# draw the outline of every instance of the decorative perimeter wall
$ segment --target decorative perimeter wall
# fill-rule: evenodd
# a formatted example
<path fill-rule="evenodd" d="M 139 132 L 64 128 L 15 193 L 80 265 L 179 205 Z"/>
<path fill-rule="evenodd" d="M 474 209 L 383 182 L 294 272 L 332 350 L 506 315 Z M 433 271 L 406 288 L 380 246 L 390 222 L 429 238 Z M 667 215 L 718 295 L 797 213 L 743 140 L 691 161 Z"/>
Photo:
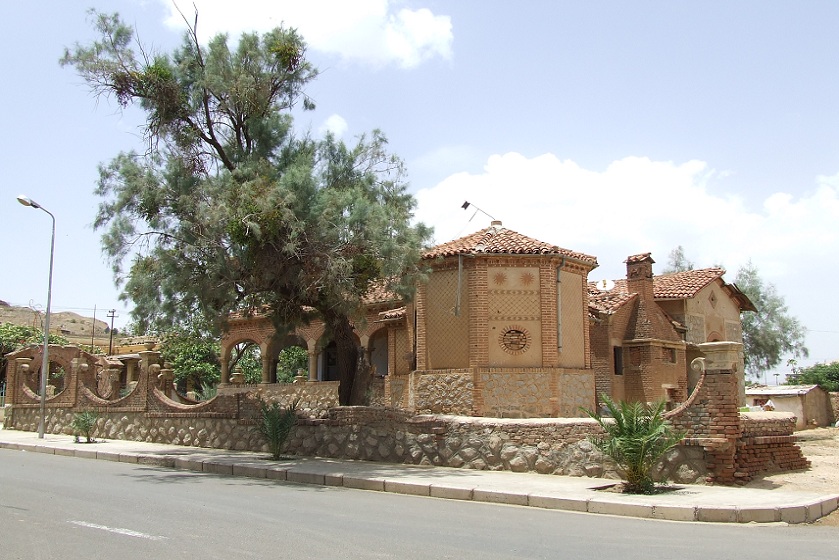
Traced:
<path fill-rule="evenodd" d="M 405 384 L 375 382 L 371 407 L 337 407 L 337 382 L 307 382 L 223 388 L 216 398 L 199 404 L 173 391 L 171 371 L 161 366 L 158 352 L 142 352 L 126 387 L 116 390 L 117 371 L 109 370 L 101 360 L 72 347 L 50 347 L 51 358 L 66 365 L 62 390 L 46 399 L 46 432 L 72 434 L 70 424 L 75 413 L 90 409 L 98 414 L 95 437 L 265 452 L 268 448 L 256 431 L 260 399 L 288 403 L 300 398 L 301 417 L 285 452 L 300 455 L 521 472 L 619 478 L 614 464 L 594 449 L 587 439 L 602 429 L 589 418 L 495 418 L 431 414 L 375 405 L 395 398 L 394 394 L 411 395 Z M 683 444 L 669 452 L 656 469 L 657 478 L 683 483 L 743 483 L 763 471 L 807 468 L 808 462 L 794 443 L 794 417 L 787 413 L 738 413 L 735 367 L 739 344 L 713 343 L 702 346 L 707 360 L 696 390 L 682 406 L 668 413 L 671 423 L 687 432 Z M 39 399 L 33 388 L 37 386 L 40 349 L 27 349 L 8 356 L 7 378 L 12 389 L 4 426 L 11 429 L 37 431 L 40 418 Z M 451 407 L 463 406 L 464 412 L 474 406 L 474 374 L 452 371 L 436 381 L 456 384 L 466 396 L 459 402 L 457 392 L 446 392 Z M 545 395 L 529 387 L 537 382 L 524 376 L 522 390 L 538 403 Z M 432 379 L 426 379 L 427 398 L 417 391 L 418 399 L 435 403 Z"/>

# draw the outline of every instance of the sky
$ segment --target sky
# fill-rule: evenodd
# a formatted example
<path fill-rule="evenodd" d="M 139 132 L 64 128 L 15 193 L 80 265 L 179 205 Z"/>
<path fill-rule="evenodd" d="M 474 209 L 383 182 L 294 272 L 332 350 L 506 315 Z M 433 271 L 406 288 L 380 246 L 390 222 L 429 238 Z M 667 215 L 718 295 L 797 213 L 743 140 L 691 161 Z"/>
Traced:
<path fill-rule="evenodd" d="M 790 313 L 806 325 L 810 357 L 799 361 L 802 366 L 839 359 L 838 305 L 830 283 L 839 277 L 839 71 L 839 3 L 832 1 L 603 1 L 599 2 L 460 0 L 391 0 L 225 1 L 195 0 L 201 40 L 225 32 L 234 40 L 244 31 L 264 32 L 280 24 L 297 28 L 308 43 L 308 57 L 322 73 L 306 90 L 318 109 L 297 115 L 296 129 L 318 135 L 330 130 L 349 142 L 377 128 L 387 134 L 391 150 L 406 162 L 418 220 L 433 226 L 439 243 L 488 227 L 491 217 L 523 235 L 596 256 L 601 265 L 590 274 L 590 280 L 623 278 L 626 256 L 651 251 L 659 273 L 677 245 L 698 268 L 722 265 L 732 283 L 737 269 L 750 261 L 786 300 Z M 178 45 L 185 25 L 171 0 L 0 2 L 0 103 L 5 111 L 0 123 L 0 237 L 4 246 L 0 300 L 17 305 L 46 306 L 51 219 L 43 212 L 17 204 L 15 196 L 25 194 L 56 215 L 56 233 L 52 309 L 102 317 L 115 308 L 117 327 L 129 321 L 130 303 L 123 302 L 91 225 L 99 200 L 94 194 L 98 166 L 125 150 L 142 150 L 141 112 L 92 95 L 73 69 L 57 64 L 65 48 L 97 38 L 85 9 L 120 13 L 150 52 L 167 52 Z M 193 2 L 178 0 L 188 20 L 194 19 Z"/>

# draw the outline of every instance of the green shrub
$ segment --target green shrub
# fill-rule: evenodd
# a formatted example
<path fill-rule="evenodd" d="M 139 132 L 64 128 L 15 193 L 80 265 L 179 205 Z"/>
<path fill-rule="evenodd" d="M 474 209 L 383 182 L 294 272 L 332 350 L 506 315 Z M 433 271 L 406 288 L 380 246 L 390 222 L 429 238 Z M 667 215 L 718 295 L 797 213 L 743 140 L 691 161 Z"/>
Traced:
<path fill-rule="evenodd" d="M 218 385 L 205 385 L 196 391 L 196 397 L 198 401 L 207 401 L 212 399 L 217 396 L 218 392 Z"/>
<path fill-rule="evenodd" d="M 625 491 L 629 493 L 638 493 L 649 494 L 655 492 L 655 484 L 651 476 L 651 472 L 657 461 L 670 449 L 677 445 L 684 438 L 684 433 L 676 431 L 666 421 L 663 416 L 665 405 L 663 400 L 651 405 L 635 402 L 631 403 L 623 402 L 616 404 L 608 397 L 604 397 L 604 403 L 612 417 L 611 421 L 604 418 L 598 413 L 583 409 L 589 416 L 598 422 L 605 432 L 605 436 L 592 436 L 588 439 L 602 452 L 614 460 L 625 475 Z"/>
<path fill-rule="evenodd" d="M 283 448 L 297 420 L 297 408 L 300 400 L 296 398 L 293 403 L 285 407 L 276 402 L 269 404 L 264 401 L 260 401 L 261 415 L 260 421 L 256 429 L 267 441 L 271 455 L 274 460 L 279 460 Z"/>
<path fill-rule="evenodd" d="M 277 371 L 277 382 L 284 383 L 291 383 L 299 370 L 303 370 L 308 375 L 308 353 L 306 349 L 298 346 L 291 346 L 281 350 L 278 356 Z"/>
<path fill-rule="evenodd" d="M 86 443 L 92 443 L 95 441 L 92 437 L 92 433 L 94 429 L 98 416 L 95 412 L 89 410 L 80 412 L 74 414 L 71 426 L 74 432 L 75 440 L 78 444 L 80 436 L 84 436 L 86 440 Z"/>

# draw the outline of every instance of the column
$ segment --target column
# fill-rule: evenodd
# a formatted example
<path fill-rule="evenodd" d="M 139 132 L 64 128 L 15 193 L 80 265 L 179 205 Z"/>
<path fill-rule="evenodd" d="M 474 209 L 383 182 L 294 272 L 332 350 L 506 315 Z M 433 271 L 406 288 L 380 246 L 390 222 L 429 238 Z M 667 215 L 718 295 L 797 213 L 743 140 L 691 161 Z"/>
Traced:
<path fill-rule="evenodd" d="M 309 380 L 310 382 L 314 382 L 318 381 L 317 374 L 317 354 L 312 350 L 308 350 L 308 358 L 309 366 L 308 364 Z"/>
<path fill-rule="evenodd" d="M 220 386 L 228 385 L 230 383 L 229 360 L 229 351 L 223 348 L 221 354 L 220 359 L 221 363 Z"/>
<path fill-rule="evenodd" d="M 261 361 L 262 369 L 262 377 L 261 384 L 267 384 L 271 382 L 271 358 L 266 354 L 268 352 L 262 351 Z"/>

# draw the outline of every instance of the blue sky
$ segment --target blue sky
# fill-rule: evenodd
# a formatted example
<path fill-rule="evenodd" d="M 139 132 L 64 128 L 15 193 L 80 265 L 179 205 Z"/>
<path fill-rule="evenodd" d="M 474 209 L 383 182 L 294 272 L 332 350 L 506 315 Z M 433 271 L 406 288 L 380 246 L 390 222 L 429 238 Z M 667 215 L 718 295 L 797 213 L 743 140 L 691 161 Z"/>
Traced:
<path fill-rule="evenodd" d="M 749 258 L 786 299 L 791 312 L 809 328 L 810 363 L 839 359 L 836 299 L 828 283 L 839 276 L 836 249 L 839 232 L 839 37 L 839 3 L 830 1 L 582 2 L 413 1 L 218 1 L 196 0 L 202 38 L 221 31 L 236 37 L 244 30 L 265 30 L 281 22 L 297 27 L 309 43 L 309 57 L 323 73 L 308 90 L 318 110 L 300 115 L 296 127 L 318 133 L 329 128 L 348 140 L 377 127 L 387 134 L 392 149 L 406 161 L 420 219 L 435 227 L 437 241 L 445 241 L 489 225 L 487 216 L 460 209 L 465 199 L 522 234 L 597 256 L 600 264 L 590 279 L 623 277 L 626 256 L 650 250 L 661 267 L 678 244 L 698 268 L 720 264 L 729 269 L 728 281 Z M 123 324 L 128 316 L 90 226 L 98 201 L 93 194 L 97 166 L 122 150 L 142 149 L 137 110 L 120 111 L 114 102 L 94 99 L 74 72 L 57 64 L 65 46 L 94 39 L 84 8 L 121 12 L 145 45 L 166 52 L 178 43 L 183 29 L 168 0 L 0 2 L 0 45 L 3 53 L 0 98 L 6 113 L 0 123 L 0 231 L 5 247 L 0 299 L 18 305 L 45 305 L 50 217 L 15 203 L 14 196 L 24 192 L 57 215 L 53 309 L 83 312 L 116 308 Z M 191 19 L 193 3 L 180 1 Z"/>

